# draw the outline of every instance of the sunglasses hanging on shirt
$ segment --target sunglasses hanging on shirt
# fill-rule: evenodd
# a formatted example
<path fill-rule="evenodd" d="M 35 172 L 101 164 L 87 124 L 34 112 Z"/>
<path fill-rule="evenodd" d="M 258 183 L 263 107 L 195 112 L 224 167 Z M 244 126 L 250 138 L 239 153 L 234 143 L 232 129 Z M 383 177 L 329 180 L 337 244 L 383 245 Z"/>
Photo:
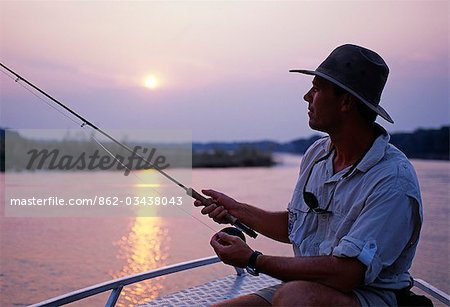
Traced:
<path fill-rule="evenodd" d="M 303 190 L 303 197 L 304 201 L 311 211 L 317 214 L 329 214 L 333 212 L 329 210 L 330 205 L 333 198 L 336 188 L 339 181 L 343 180 L 349 176 L 361 161 L 364 158 L 365 154 L 349 168 L 350 169 L 338 179 L 334 186 L 329 200 L 325 208 L 320 208 L 320 206 L 317 197 L 311 192 L 306 191 L 306 188 L 310 179 L 313 170 L 315 166 L 319 163 L 328 159 L 334 151 L 336 149 L 333 147 L 326 155 L 320 158 L 313 163 L 313 165 L 309 171 Z"/>

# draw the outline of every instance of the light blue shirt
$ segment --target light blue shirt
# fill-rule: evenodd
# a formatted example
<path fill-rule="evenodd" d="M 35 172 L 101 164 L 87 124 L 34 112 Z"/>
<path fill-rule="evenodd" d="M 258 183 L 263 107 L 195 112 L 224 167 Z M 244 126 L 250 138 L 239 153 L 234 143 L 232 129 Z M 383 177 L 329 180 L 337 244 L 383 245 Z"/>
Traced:
<path fill-rule="evenodd" d="M 314 163 L 328 154 L 333 146 L 328 136 L 315 142 L 304 155 L 297 184 L 288 208 L 289 214 L 289 236 L 296 256 L 310 256 L 327 255 L 356 258 L 367 266 L 363 284 L 388 289 L 400 289 L 410 285 L 410 269 L 415 252 L 422 221 L 422 204 L 418 181 L 413 167 L 404 154 L 388 142 L 390 138 L 386 131 L 380 127 L 384 131 L 375 141 L 364 157 L 347 177 L 342 177 L 351 167 L 333 174 L 333 153 L 326 160 Z M 312 212 L 303 200 L 303 191 L 307 175 L 314 165 L 312 172 L 305 191 L 311 192 L 317 197 L 320 209 L 331 203 L 328 209 L 332 213 L 318 214 Z"/>

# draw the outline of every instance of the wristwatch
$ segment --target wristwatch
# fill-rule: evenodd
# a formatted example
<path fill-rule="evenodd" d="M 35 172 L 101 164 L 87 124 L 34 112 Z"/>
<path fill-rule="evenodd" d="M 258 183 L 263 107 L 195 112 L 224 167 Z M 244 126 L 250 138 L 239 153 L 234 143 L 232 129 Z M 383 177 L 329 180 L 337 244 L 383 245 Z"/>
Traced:
<path fill-rule="evenodd" d="M 258 251 L 255 250 L 250 257 L 248 263 L 246 267 L 246 271 L 250 274 L 254 276 L 258 276 L 259 274 L 258 270 L 256 268 L 256 261 L 258 256 L 262 255 L 262 253 Z"/>

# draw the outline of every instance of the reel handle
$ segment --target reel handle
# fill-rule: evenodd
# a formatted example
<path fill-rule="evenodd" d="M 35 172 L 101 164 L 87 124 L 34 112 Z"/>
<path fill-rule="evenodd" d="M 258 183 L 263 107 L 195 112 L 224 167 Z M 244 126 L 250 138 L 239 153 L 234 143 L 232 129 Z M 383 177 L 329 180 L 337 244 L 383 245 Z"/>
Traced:
<path fill-rule="evenodd" d="M 226 217 L 226 221 L 230 224 L 234 226 L 238 229 L 242 231 L 252 238 L 256 238 L 257 237 L 257 233 L 252 229 L 246 225 L 242 223 L 235 217 L 229 214 Z M 204 206 L 207 206 L 213 203 L 212 199 L 207 198 L 193 189 L 189 187 L 186 191 L 188 195 L 197 200 L 201 201 Z"/>

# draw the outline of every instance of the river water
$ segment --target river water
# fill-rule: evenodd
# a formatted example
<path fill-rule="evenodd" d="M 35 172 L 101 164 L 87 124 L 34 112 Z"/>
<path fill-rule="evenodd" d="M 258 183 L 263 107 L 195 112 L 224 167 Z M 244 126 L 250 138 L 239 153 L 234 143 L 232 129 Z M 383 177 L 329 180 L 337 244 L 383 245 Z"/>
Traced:
<path fill-rule="evenodd" d="M 195 207 L 191 212 L 194 218 L 184 213 L 175 216 L 145 217 L 34 217 L 30 218 L 4 217 L 5 195 L 1 194 L 1 230 L 0 306 L 19 306 L 34 303 L 71 291 L 115 278 L 137 273 L 175 263 L 213 255 L 213 251 L 209 244 L 210 237 L 222 227 L 203 217 Z M 424 224 L 416 257 L 411 271 L 414 276 L 425 280 L 449 293 L 449 208 L 450 162 L 413 160 L 420 181 L 424 206 Z M 266 168 L 194 169 L 192 173 L 192 186 L 198 188 L 213 188 L 227 193 L 238 200 L 257 205 L 262 208 L 273 210 L 284 210 L 290 198 L 297 176 L 301 157 L 283 155 L 278 158 L 284 162 L 279 166 Z M 158 296 L 234 273 L 234 269 L 221 263 L 185 273 L 179 273 L 124 288 L 117 306 L 127 306 L 141 303 Z M 30 182 L 30 177 L 39 182 L 64 182 L 64 192 L 80 188 L 72 182 L 83 182 L 85 186 L 111 181 L 117 173 L 104 172 L 91 176 L 81 173 L 16 174 L 19 179 L 26 177 L 26 182 Z M 291 247 L 260 236 L 255 240 L 251 240 L 250 245 L 266 254 L 281 255 L 292 255 Z M 104 305 L 108 295 L 99 296 L 79 302 L 75 306 Z M 138 185 L 135 178 L 129 177 L 129 184 L 120 186 L 121 193 L 132 195 Z M 117 185 L 104 184 L 99 192 L 110 193 L 119 189 Z M 3 186 L 5 178 L 3 173 L 0 178 Z"/>

